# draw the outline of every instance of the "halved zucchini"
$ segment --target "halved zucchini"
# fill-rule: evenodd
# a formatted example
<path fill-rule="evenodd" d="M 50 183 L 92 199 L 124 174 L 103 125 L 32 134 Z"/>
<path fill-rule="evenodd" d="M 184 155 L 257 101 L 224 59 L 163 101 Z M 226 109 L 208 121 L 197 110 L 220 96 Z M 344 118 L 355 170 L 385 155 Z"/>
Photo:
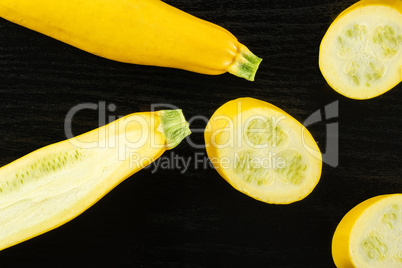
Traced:
<path fill-rule="evenodd" d="M 181 110 L 166 110 L 155 112 L 135 113 L 119 119 L 107 125 L 71 139 L 47 146 L 31 153 L 5 166 L 0 169 L 0 250 L 4 249 L 53 229 L 71 220 L 86 210 L 121 182 L 159 157 L 165 150 L 173 148 L 181 142 L 190 132 Z"/>

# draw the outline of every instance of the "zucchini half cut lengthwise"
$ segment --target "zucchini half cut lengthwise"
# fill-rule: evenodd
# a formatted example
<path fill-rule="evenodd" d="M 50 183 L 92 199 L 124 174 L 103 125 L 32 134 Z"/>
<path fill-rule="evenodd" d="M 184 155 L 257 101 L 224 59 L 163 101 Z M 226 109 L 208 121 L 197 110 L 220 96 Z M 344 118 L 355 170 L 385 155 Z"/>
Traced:
<path fill-rule="evenodd" d="M 71 220 L 86 210 L 121 182 L 159 157 L 165 150 L 175 148 L 190 132 L 181 110 L 164 110 L 156 112 L 135 113 L 119 119 L 109 124 L 71 139 L 50 145 L 35 151 L 5 166 L 0 169 L 0 250 L 24 241 L 53 229 Z"/>
<path fill-rule="evenodd" d="M 320 46 L 319 65 L 321 72 L 328 83 L 334 90 L 347 97 L 354 99 L 369 99 L 381 95 L 396 86 L 401 81 L 402 53 L 402 0 L 362 0 L 349 7 L 338 16 L 331 25 L 323 38 Z"/>

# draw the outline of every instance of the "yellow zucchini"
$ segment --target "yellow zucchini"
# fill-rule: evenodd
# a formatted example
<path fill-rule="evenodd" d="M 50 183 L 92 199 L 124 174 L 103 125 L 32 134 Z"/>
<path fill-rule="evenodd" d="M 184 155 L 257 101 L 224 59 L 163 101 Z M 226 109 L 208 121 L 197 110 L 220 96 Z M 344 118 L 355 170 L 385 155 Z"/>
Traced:
<path fill-rule="evenodd" d="M 171 149 L 180 143 L 190 132 L 181 110 L 166 110 L 155 112 L 134 113 L 119 119 L 109 124 L 79 136 L 41 148 L 5 166 L 0 169 L 0 250 L 4 249 L 53 229 L 71 220 L 86 210 L 121 182 L 156 159 L 167 149 Z"/>
<path fill-rule="evenodd" d="M 0 17 L 54 38 L 88 52 L 113 60 L 128 63 L 176 68 L 206 74 L 215 75 L 227 72 L 252 81 L 254 77 L 261 59 L 253 54 L 228 31 L 212 23 L 202 20 L 158 0 L 29 0 L 0 0 Z"/>
<path fill-rule="evenodd" d="M 393 268 L 402 267 L 402 194 L 389 194 L 387 195 L 382 195 L 371 198 L 357 205 L 344 216 L 335 231 L 332 242 L 332 254 L 334 262 L 338 268 L 368 267 L 373 268 Z"/>
<path fill-rule="evenodd" d="M 344 96 L 355 99 L 369 99 L 382 94 L 394 87 L 401 81 L 402 53 L 402 0 L 362 0 L 351 6 L 340 14 L 333 22 L 322 39 L 319 56 L 319 67 L 325 79 L 332 88 Z"/>
<path fill-rule="evenodd" d="M 208 157 L 220 175 L 237 190 L 253 198 L 267 203 L 286 204 L 301 200 L 311 192 L 318 182 L 321 174 L 322 156 L 314 139 L 305 127 L 287 113 L 275 106 L 266 102 L 251 98 L 240 98 L 228 102 L 217 109 L 210 119 L 206 127 L 204 135 Z"/>

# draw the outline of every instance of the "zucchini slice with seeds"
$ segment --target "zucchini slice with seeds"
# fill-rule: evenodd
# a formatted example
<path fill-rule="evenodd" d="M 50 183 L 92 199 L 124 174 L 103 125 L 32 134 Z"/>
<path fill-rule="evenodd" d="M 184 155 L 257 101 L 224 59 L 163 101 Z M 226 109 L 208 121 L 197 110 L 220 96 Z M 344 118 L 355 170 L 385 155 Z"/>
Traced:
<path fill-rule="evenodd" d="M 401 81 L 402 53 L 402 2 L 398 0 L 361 0 L 341 13 L 330 26 L 322 40 L 320 47 L 319 60 L 319 67 L 325 79 L 334 90 L 347 97 L 354 99 L 369 99 L 382 94 L 391 89 Z"/>
<path fill-rule="evenodd" d="M 337 267 L 341 268 L 346 267 L 367 267 L 380 268 L 387 267 L 391 268 L 402 267 L 402 194 L 389 194 L 387 195 L 382 195 L 371 198 L 357 205 L 345 215 L 337 227 L 333 237 L 332 246 L 332 253 L 333 259 Z"/>
<path fill-rule="evenodd" d="M 311 192 L 318 182 L 321 174 L 322 156 L 316 143 L 307 129 L 291 116 L 274 105 L 258 100 L 250 98 L 241 98 L 228 102 L 220 107 L 213 115 L 207 125 L 204 136 L 208 155 L 211 162 L 220 175 L 236 189 L 241 192 L 263 202 L 279 204 L 286 204 L 301 200 Z"/>

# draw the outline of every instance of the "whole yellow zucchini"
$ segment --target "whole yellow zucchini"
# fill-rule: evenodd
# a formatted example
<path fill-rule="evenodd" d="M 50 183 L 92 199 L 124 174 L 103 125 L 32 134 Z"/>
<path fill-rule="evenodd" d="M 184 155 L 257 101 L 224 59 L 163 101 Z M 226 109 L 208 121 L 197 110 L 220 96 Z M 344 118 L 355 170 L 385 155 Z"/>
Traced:
<path fill-rule="evenodd" d="M 71 220 L 86 210 L 121 182 L 156 159 L 167 149 L 171 149 L 180 143 L 190 132 L 181 110 L 167 110 L 156 112 L 135 113 L 119 119 L 107 125 L 74 138 L 41 148 L 5 166 L 0 169 L 0 250 L 4 249 L 53 229 Z"/>
<path fill-rule="evenodd" d="M 11 0 L 0 0 L 0 17 L 59 40 L 88 52 L 113 60 L 128 63 L 176 68 L 206 74 L 215 75 L 227 72 L 252 81 L 261 59 L 253 54 L 228 31 L 212 23 L 202 20 L 158 0 Z"/>

